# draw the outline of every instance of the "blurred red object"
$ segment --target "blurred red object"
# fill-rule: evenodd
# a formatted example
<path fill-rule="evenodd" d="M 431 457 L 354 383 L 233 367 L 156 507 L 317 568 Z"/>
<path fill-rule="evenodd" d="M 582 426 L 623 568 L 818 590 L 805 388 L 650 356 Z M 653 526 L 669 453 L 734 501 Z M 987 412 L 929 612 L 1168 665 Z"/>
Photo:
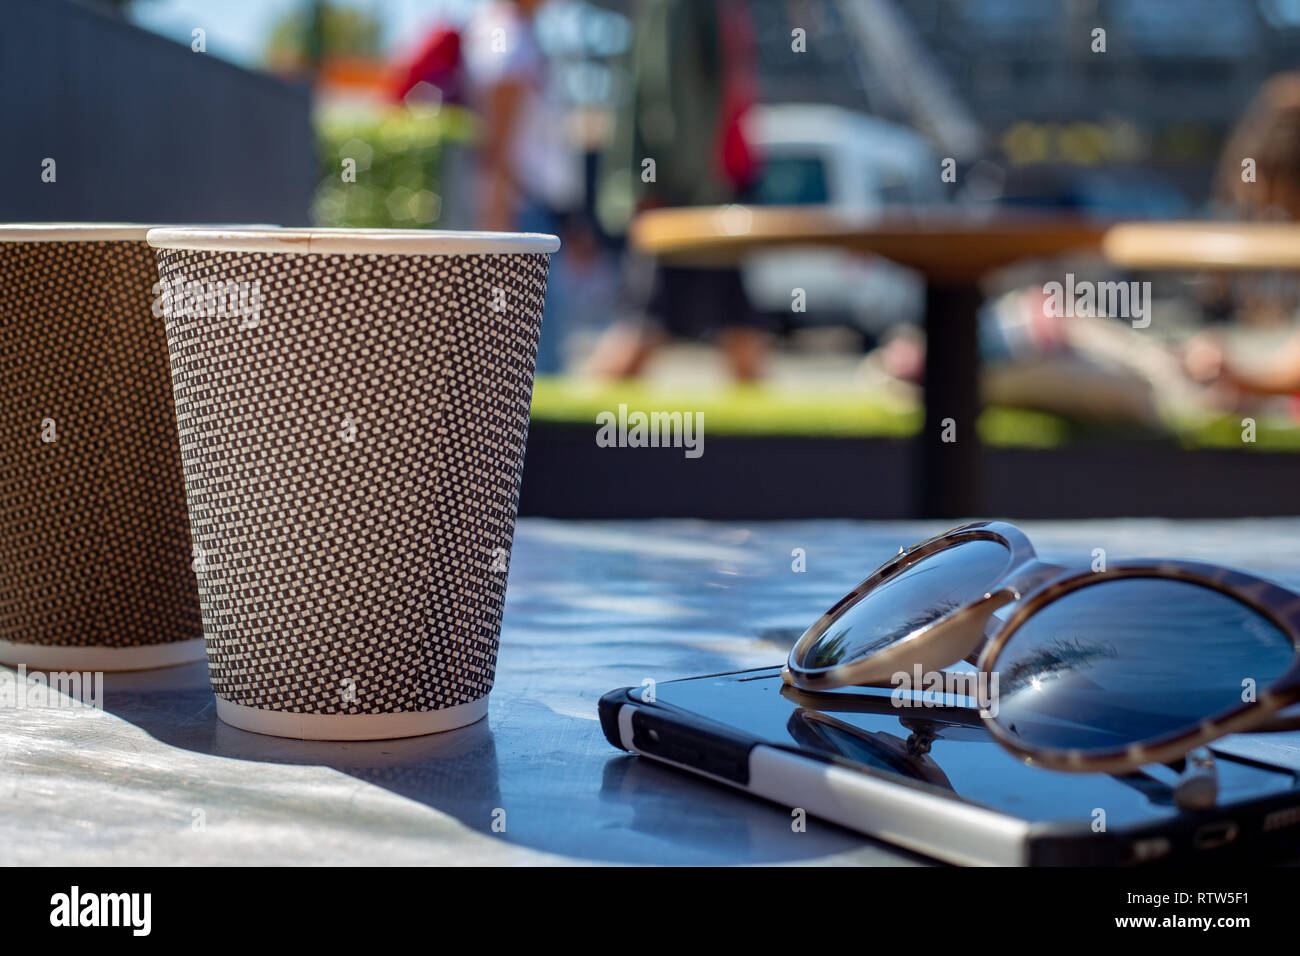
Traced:
<path fill-rule="evenodd" d="M 460 102 L 463 96 L 461 43 L 460 34 L 455 28 L 440 26 L 431 30 L 405 67 L 398 70 L 396 80 L 391 90 L 393 100 L 401 103 L 418 84 L 426 83 L 440 90 L 443 102 Z"/>
<path fill-rule="evenodd" d="M 762 161 L 753 145 L 746 139 L 743 127 L 745 115 L 758 99 L 757 50 L 756 33 L 751 13 L 746 4 L 735 0 L 725 0 L 718 7 L 722 38 L 721 51 L 723 66 L 718 153 L 722 176 L 737 190 L 745 190 L 757 181 Z"/>

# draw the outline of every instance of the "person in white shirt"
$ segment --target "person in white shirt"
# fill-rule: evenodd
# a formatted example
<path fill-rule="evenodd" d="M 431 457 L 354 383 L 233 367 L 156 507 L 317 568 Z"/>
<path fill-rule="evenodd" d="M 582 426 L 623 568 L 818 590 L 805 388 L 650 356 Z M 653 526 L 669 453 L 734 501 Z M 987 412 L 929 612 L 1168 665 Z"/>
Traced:
<path fill-rule="evenodd" d="M 462 53 L 471 104 L 483 120 L 478 189 L 478 222 L 483 229 L 507 231 L 544 224 L 544 219 L 572 210 L 582 203 L 581 162 L 567 134 L 565 113 L 553 91 L 546 58 L 537 40 L 533 17 L 543 0 L 493 1 L 478 8 L 463 32 Z"/>

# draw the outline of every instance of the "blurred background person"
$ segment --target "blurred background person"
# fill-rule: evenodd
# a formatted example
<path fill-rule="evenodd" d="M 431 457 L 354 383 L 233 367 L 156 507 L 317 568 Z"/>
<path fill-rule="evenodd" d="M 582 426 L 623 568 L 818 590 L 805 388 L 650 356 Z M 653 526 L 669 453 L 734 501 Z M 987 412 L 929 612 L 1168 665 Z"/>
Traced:
<path fill-rule="evenodd" d="M 748 4 L 740 0 L 646 0 L 640 5 L 632 63 L 632 101 L 617 115 L 614 142 L 607 155 L 598 204 L 603 226 L 612 233 L 623 233 L 634 213 L 658 206 L 710 205 L 746 201 L 758 178 L 760 159 L 744 134 L 744 117 L 757 98 L 754 26 Z M 644 315 L 612 326 L 588 359 L 589 372 L 603 379 L 638 376 L 656 351 L 673 337 L 715 342 L 722 350 L 734 377 L 746 382 L 760 377 L 768 351 L 768 332 L 748 300 L 738 268 L 713 268 L 631 262 L 629 302 Z"/>
<path fill-rule="evenodd" d="M 1300 71 L 1275 75 L 1260 91 L 1225 145 L 1217 177 L 1216 197 L 1223 212 L 1235 220 L 1300 222 Z M 1269 358 L 1248 363 L 1235 356 L 1220 332 L 1208 332 L 1190 342 L 1185 352 L 1186 367 L 1194 377 L 1213 386 L 1227 405 L 1240 406 L 1268 396 L 1300 396 L 1300 333 L 1293 330 L 1283 342 L 1270 350 Z M 1240 333 L 1295 326 L 1297 306 L 1296 278 L 1291 274 L 1266 274 L 1243 277 L 1231 282 L 1213 278 L 1208 298 L 1211 310 L 1230 320 Z M 1254 178 L 1243 176 L 1242 162 L 1247 159 L 1254 160 Z"/>
<path fill-rule="evenodd" d="M 464 29 L 460 42 L 467 102 L 480 116 L 481 129 L 473 188 L 479 229 L 563 234 L 561 223 L 582 206 L 582 185 L 580 161 L 570 138 L 566 112 L 554 87 L 548 61 L 538 40 L 534 18 L 543 0 L 492 0 L 477 7 Z M 573 315 L 572 302 L 562 308 L 549 296 L 543 317 L 537 372 L 552 375 L 562 368 L 562 348 Z M 566 270 L 564 246 L 552 260 L 552 270 Z"/>
<path fill-rule="evenodd" d="M 469 104 L 477 111 L 482 121 L 479 158 L 478 221 L 481 228 L 495 230 L 552 231 L 558 215 L 576 209 L 581 203 L 581 182 L 576 154 L 568 137 L 567 112 L 558 104 L 545 55 L 536 36 L 534 17 L 543 0 L 493 0 L 478 6 L 464 29 L 462 43 Z"/>

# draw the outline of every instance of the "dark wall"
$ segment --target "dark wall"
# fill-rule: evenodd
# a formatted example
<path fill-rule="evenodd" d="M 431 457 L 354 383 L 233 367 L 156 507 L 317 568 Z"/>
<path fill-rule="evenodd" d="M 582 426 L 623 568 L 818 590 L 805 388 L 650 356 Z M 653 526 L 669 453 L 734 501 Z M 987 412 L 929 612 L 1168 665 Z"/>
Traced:
<path fill-rule="evenodd" d="M 919 505 L 921 450 L 911 441 L 879 439 L 716 436 L 707 439 L 703 456 L 689 461 L 678 448 L 601 448 L 594 442 L 595 426 L 531 423 L 520 497 L 520 515 L 578 519 L 683 517 L 728 520 L 834 518 L 893 519 L 929 517 Z M 1053 449 L 984 448 L 982 454 L 984 499 L 969 517 L 995 516 L 1024 519 L 1069 519 L 1131 517 L 1204 518 L 1262 517 L 1300 514 L 1300 453 L 1180 448 L 1173 440 L 1119 443 L 1085 442 Z"/>
<path fill-rule="evenodd" d="M 0 221 L 48 220 L 306 223 L 315 179 L 314 142 L 308 89 L 237 67 L 67 0 L 5 0 L 0 30 Z M 56 161 L 57 182 L 41 182 L 42 162 L 48 156 Z"/>

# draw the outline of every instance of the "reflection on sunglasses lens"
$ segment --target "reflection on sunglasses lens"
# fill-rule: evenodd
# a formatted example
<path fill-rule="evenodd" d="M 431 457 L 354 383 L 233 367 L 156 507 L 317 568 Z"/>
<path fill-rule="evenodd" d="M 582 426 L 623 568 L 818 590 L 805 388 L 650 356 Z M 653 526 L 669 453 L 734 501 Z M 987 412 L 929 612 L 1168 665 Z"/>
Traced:
<path fill-rule="evenodd" d="M 1263 615 L 1226 594 L 1204 586 L 1171 579 L 1149 577 L 1106 580 L 1077 589 L 1041 608 L 1012 634 L 992 665 L 998 676 L 997 724 L 1026 747 L 1104 751 L 1192 729 L 1202 720 L 1242 704 L 1267 688 L 1291 665 L 1296 650 L 1287 635 Z"/>
<path fill-rule="evenodd" d="M 806 653 L 800 665 L 808 669 L 829 667 L 861 659 L 895 643 L 918 629 L 983 596 L 1005 571 L 1010 559 L 1010 551 L 998 541 L 976 539 L 966 541 L 922 559 L 874 588 L 840 614 Z"/>

